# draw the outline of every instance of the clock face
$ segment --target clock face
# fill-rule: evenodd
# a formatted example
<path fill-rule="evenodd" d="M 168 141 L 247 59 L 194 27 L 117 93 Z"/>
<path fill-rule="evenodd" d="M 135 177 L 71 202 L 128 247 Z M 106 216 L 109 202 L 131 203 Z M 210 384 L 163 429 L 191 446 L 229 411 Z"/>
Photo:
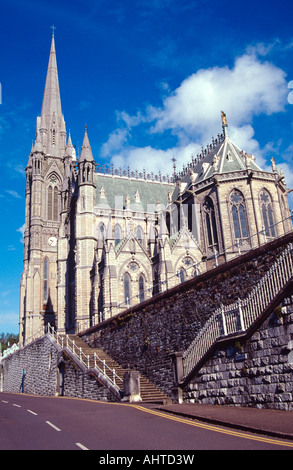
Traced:
<path fill-rule="evenodd" d="M 57 238 L 52 236 L 50 237 L 49 237 L 48 241 L 48 245 L 51 246 L 56 246 L 57 244 Z"/>

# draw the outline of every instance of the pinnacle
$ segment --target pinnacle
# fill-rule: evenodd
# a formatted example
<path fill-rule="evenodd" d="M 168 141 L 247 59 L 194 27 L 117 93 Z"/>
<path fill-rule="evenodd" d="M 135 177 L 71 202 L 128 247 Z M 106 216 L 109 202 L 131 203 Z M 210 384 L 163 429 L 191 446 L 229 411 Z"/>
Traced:
<path fill-rule="evenodd" d="M 54 35 L 52 38 L 50 53 L 48 66 L 45 87 L 42 108 L 41 117 L 45 118 L 49 116 L 52 117 L 55 112 L 56 117 L 62 119 L 61 101 L 60 96 L 59 83 L 58 76 L 56 55 Z"/>

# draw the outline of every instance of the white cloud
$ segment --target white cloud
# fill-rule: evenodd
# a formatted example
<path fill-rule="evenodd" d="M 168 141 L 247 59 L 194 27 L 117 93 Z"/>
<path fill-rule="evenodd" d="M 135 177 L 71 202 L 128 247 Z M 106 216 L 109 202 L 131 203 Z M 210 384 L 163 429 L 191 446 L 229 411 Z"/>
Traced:
<path fill-rule="evenodd" d="M 104 143 L 101 149 L 101 156 L 105 156 L 109 155 L 115 151 L 119 150 L 127 140 L 128 133 L 128 129 L 116 129 L 109 137 L 108 142 Z"/>
<path fill-rule="evenodd" d="M 235 127 L 250 123 L 253 116 L 263 113 L 269 115 L 283 110 L 285 105 L 288 92 L 285 78 L 285 74 L 282 70 L 267 62 L 260 62 L 254 54 L 246 54 L 241 57 L 237 58 L 233 68 L 223 67 L 216 67 L 204 70 L 200 70 L 183 81 L 173 94 L 165 99 L 163 107 L 156 112 L 156 122 L 153 130 L 157 132 L 169 129 L 179 129 L 183 128 L 190 133 L 194 132 L 203 136 L 211 135 L 218 128 L 219 114 L 222 109 L 226 112 L 229 120 Z"/>
<path fill-rule="evenodd" d="M 21 240 L 20 238 L 21 243 L 24 243 L 24 235 L 25 225 L 24 223 L 21 227 L 16 230 L 16 231 L 21 233 Z"/>
<path fill-rule="evenodd" d="M 118 122 L 122 123 L 122 127 L 113 132 L 102 148 L 102 155 L 111 157 L 114 165 L 124 166 L 128 165 L 132 168 L 149 167 L 155 171 L 167 169 L 170 171 L 170 160 L 174 155 L 179 164 L 190 161 L 190 155 L 199 151 L 201 145 L 205 145 L 221 131 L 220 120 L 220 111 L 224 110 L 227 115 L 229 127 L 229 134 L 239 147 L 257 156 L 260 166 L 265 160 L 259 145 L 255 138 L 252 123 L 255 116 L 263 114 L 268 115 L 284 111 L 287 102 L 288 90 L 285 72 L 271 63 L 258 59 L 255 48 L 235 60 L 233 67 L 214 67 L 200 70 L 185 79 L 175 91 L 166 94 L 167 86 L 164 91 L 165 95 L 161 107 L 147 106 L 144 113 L 139 112 L 132 117 L 124 111 L 117 114 Z M 133 132 L 142 129 L 143 124 L 145 141 L 142 147 L 131 147 L 131 139 Z M 176 137 L 177 143 L 174 147 L 164 150 L 157 150 L 163 138 L 168 134 Z M 156 148 L 147 145 L 150 138 L 153 146 L 154 138 L 159 139 Z"/>
<path fill-rule="evenodd" d="M 6 190 L 6 194 L 7 193 L 14 197 L 15 198 L 21 198 L 21 197 L 16 191 L 12 190 Z"/>
<path fill-rule="evenodd" d="M 180 170 L 182 166 L 185 162 L 190 161 L 191 155 L 194 155 L 200 152 L 201 148 L 199 144 L 193 143 L 188 144 L 188 145 L 171 148 L 164 150 L 156 149 L 150 146 L 142 147 L 128 147 L 124 149 L 119 153 L 115 154 L 112 158 L 112 162 L 115 168 L 128 166 L 132 169 L 137 169 L 139 172 L 145 169 L 147 173 L 154 172 L 155 175 L 161 172 L 162 175 L 171 175 L 173 171 L 173 166 L 172 159 L 176 158 L 176 168 Z"/>

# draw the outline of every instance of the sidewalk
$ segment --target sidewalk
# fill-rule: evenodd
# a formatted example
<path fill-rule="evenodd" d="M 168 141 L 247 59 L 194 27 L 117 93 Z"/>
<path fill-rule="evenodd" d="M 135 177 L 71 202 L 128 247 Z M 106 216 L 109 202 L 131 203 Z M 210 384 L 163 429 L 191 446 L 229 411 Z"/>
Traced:
<path fill-rule="evenodd" d="M 158 405 L 152 405 L 155 409 L 188 418 L 190 418 L 216 425 L 227 426 L 236 429 L 282 438 L 293 440 L 293 411 L 272 410 L 244 407 L 221 406 L 185 403 L 182 404 Z"/>

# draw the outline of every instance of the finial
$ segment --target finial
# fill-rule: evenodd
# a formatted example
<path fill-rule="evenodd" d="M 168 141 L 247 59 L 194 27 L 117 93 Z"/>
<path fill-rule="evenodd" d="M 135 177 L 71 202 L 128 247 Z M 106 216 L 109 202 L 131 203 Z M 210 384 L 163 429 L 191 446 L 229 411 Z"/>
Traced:
<path fill-rule="evenodd" d="M 173 158 L 171 160 L 173 163 L 173 175 L 175 179 L 176 176 L 176 159 L 173 155 Z"/>
<path fill-rule="evenodd" d="M 222 128 L 223 128 L 224 136 L 226 137 L 228 135 L 227 128 L 228 127 L 226 115 L 222 110 L 221 112 Z"/>
<path fill-rule="evenodd" d="M 51 27 L 52 31 L 52 37 L 54 37 L 54 32 L 56 28 L 53 24 Z"/>

